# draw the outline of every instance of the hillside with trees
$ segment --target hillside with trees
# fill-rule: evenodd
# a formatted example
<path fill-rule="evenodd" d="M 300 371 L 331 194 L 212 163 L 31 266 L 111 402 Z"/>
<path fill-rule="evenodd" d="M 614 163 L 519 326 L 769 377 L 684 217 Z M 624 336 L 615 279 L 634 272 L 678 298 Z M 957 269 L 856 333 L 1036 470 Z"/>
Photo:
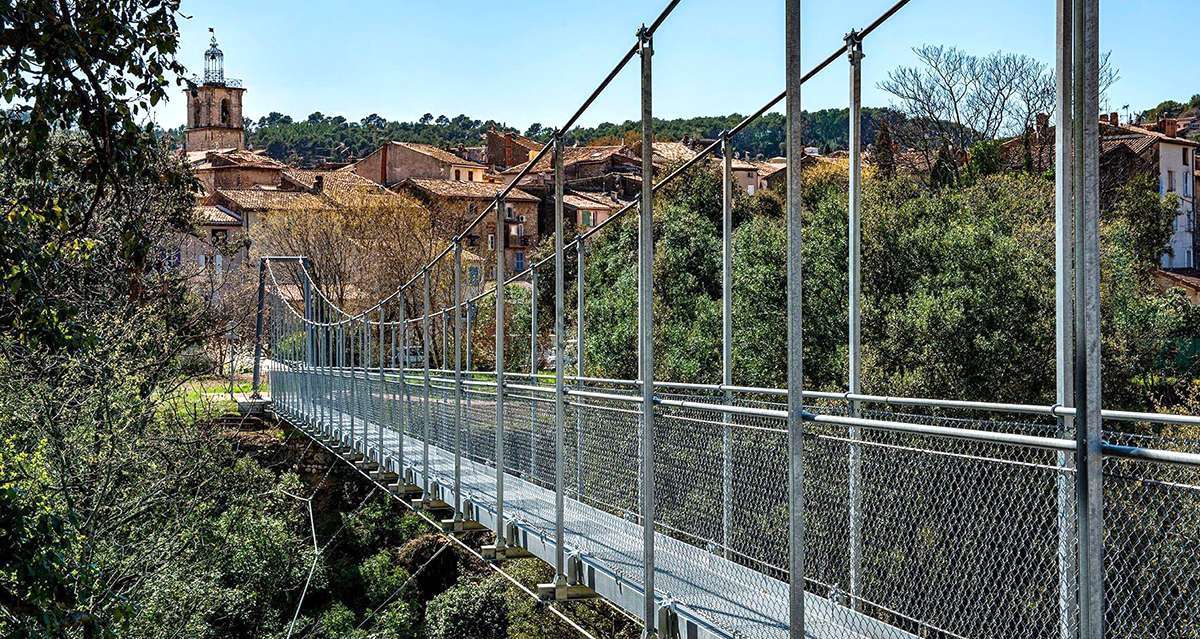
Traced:
<path fill-rule="evenodd" d="M 415 122 L 390 121 L 374 113 L 354 123 L 343 117 L 314 113 L 301 120 L 274 112 L 257 120 L 247 119 L 249 144 L 278 160 L 297 166 L 313 166 L 325 161 L 343 162 L 365 156 L 387 140 L 427 143 L 446 148 L 480 145 L 487 130 L 517 132 L 545 142 L 554 129 L 535 122 L 523 132 L 492 120 L 478 120 L 462 114 L 452 118 L 427 114 Z M 740 122 L 745 116 L 736 114 L 655 120 L 656 137 L 661 140 L 713 139 Z M 783 114 L 771 111 L 735 136 L 734 146 L 739 152 L 768 157 L 782 155 L 785 134 Z M 827 109 L 804 113 L 807 144 L 829 151 L 847 148 L 848 109 Z M 605 122 L 591 127 L 577 127 L 569 133 L 569 142 L 582 145 L 625 144 L 636 140 L 640 134 L 640 122 L 627 121 L 619 124 Z M 895 110 L 866 108 L 863 120 L 864 144 L 872 144 L 880 122 L 898 125 L 904 118 Z"/>

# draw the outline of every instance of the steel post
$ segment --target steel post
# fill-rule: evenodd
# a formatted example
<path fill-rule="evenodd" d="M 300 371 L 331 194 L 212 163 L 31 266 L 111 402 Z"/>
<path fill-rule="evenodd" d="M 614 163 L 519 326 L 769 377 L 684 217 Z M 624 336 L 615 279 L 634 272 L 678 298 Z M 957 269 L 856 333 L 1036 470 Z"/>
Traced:
<path fill-rule="evenodd" d="M 506 543 L 504 512 L 505 439 L 504 417 L 504 395 L 505 373 L 504 360 L 505 338 L 505 295 L 504 286 L 506 266 L 505 251 L 507 235 L 504 200 L 497 195 L 495 202 L 495 296 L 495 413 L 496 417 L 495 430 L 496 504 L 495 545 L 498 556 L 502 556 Z"/>
<path fill-rule="evenodd" d="M 384 309 L 381 303 L 379 310 L 378 337 L 378 396 L 375 407 L 375 416 L 377 436 L 376 445 L 376 460 L 382 466 L 384 462 L 383 455 L 383 420 L 385 396 L 384 374 L 385 370 L 385 348 L 384 335 L 386 318 Z"/>
<path fill-rule="evenodd" d="M 801 48 L 801 0 L 786 0 L 785 15 L 786 133 L 787 180 L 786 212 L 787 228 L 787 416 L 789 463 L 789 630 L 791 639 L 803 639 L 805 635 L 805 612 L 804 603 L 805 581 L 804 489 L 803 442 L 805 427 L 803 421 L 803 373 L 801 233 L 802 214 L 801 169 L 804 147 L 803 138 L 801 88 L 803 74 Z"/>
<path fill-rule="evenodd" d="M 313 349 L 312 319 L 314 308 L 312 294 L 312 282 L 308 277 L 304 277 L 302 287 L 304 302 L 303 324 L 304 328 L 304 351 L 303 356 L 304 386 L 306 390 L 306 396 L 301 403 L 303 410 L 302 421 L 312 425 L 310 403 L 313 397 L 310 370 L 312 361 Z M 306 264 L 307 258 L 303 258 L 301 262 L 302 267 Z M 302 269 L 302 273 L 307 273 L 307 269 Z"/>
<path fill-rule="evenodd" d="M 564 144 L 561 134 L 555 136 L 553 158 L 554 165 L 555 219 L 554 259 L 555 265 L 554 293 L 555 297 L 554 333 L 555 411 L 554 453 L 555 457 L 555 585 L 566 586 L 564 541 L 565 499 L 564 430 L 565 426 L 564 333 L 565 292 L 564 257 L 564 171 L 563 164 Z"/>
<path fill-rule="evenodd" d="M 430 482 L 429 452 L 430 448 L 430 434 L 429 430 L 432 416 L 430 366 L 431 336 L 430 332 L 431 278 L 430 270 L 428 266 L 423 270 L 423 314 L 422 318 L 423 358 L 424 407 L 422 433 L 422 471 L 423 475 L 422 488 L 427 498 L 429 494 Z"/>
<path fill-rule="evenodd" d="M 473 369 L 473 330 L 475 318 L 476 307 L 474 302 L 469 302 L 466 309 L 465 348 L 465 367 L 468 377 Z M 466 395 L 467 413 L 468 417 L 467 422 L 467 432 L 466 453 L 468 457 L 473 457 L 473 440 L 471 434 L 471 408 L 472 404 L 471 395 L 468 391 Z"/>
<path fill-rule="evenodd" d="M 401 482 L 404 483 L 405 465 L 405 435 L 410 422 L 411 410 L 407 388 L 406 371 L 408 351 L 408 327 L 406 290 L 402 288 L 399 293 L 399 309 L 398 324 L 400 332 L 400 354 L 398 363 L 401 407 L 400 424 L 398 431 L 398 473 L 401 477 Z"/>
<path fill-rule="evenodd" d="M 577 295 L 576 299 L 577 313 L 576 371 L 577 377 L 575 385 L 577 390 L 582 390 L 584 386 L 582 379 L 585 375 L 585 258 L 586 252 L 584 239 L 580 235 L 576 241 L 577 271 L 576 275 Z M 584 431 L 583 408 L 577 406 L 575 410 L 576 422 L 576 498 L 582 502 L 584 492 L 584 466 L 583 462 L 584 440 Z"/>
<path fill-rule="evenodd" d="M 462 373 L 462 287 L 461 283 L 462 267 L 462 251 L 461 240 L 456 237 L 454 243 L 453 302 L 453 354 L 455 395 L 454 404 L 454 519 L 461 520 L 462 500 L 462 479 L 461 475 L 462 463 L 461 447 L 462 431 L 462 396 L 463 392 Z"/>
<path fill-rule="evenodd" d="M 862 40 L 857 32 L 851 31 L 846 37 L 850 69 L 849 128 L 848 259 L 848 391 L 856 394 L 861 392 L 861 216 L 862 182 L 861 95 Z M 850 601 L 853 609 L 859 610 L 862 585 L 862 487 L 861 448 L 858 442 L 862 435 L 860 427 L 850 427 L 849 432 L 850 439 L 848 476 Z M 851 417 L 860 417 L 860 403 L 856 400 L 850 402 L 848 408 Z"/>
<path fill-rule="evenodd" d="M 254 358 L 252 380 L 251 399 L 261 399 L 260 389 L 261 385 L 261 368 L 264 321 L 266 258 L 260 258 L 259 263 L 257 297 L 257 305 Z"/>
<path fill-rule="evenodd" d="M 1099 70 L 1100 66 L 1098 0 L 1077 0 L 1073 3 L 1072 48 L 1073 125 L 1075 190 L 1073 204 L 1075 257 L 1074 328 L 1076 343 L 1073 377 L 1076 408 L 1076 516 L 1078 539 L 1079 637 L 1104 637 L 1103 546 L 1103 471 L 1101 410 L 1100 265 L 1099 230 Z"/>
<path fill-rule="evenodd" d="M 641 62 L 642 186 L 638 236 L 639 259 L 638 280 L 638 312 L 639 372 L 641 379 L 641 450 L 642 466 L 640 496 L 643 533 L 644 637 L 657 637 L 655 590 L 655 566 L 654 523 L 655 519 L 654 408 L 653 384 L 654 372 L 652 307 L 653 297 L 653 167 L 652 70 L 653 38 L 644 26 L 638 31 L 639 51 Z"/>
<path fill-rule="evenodd" d="M 733 249 L 732 245 L 733 227 L 733 204 L 732 147 L 730 134 L 726 131 L 721 136 L 722 168 L 722 341 L 721 348 L 722 370 L 722 385 L 726 387 L 723 400 L 728 404 L 733 404 L 733 393 L 728 387 L 733 385 L 732 341 L 733 337 L 732 293 Z M 724 413 L 722 417 L 722 552 L 725 557 L 729 557 L 731 542 L 733 502 L 732 462 L 733 454 L 733 435 L 730 414 Z"/>
<path fill-rule="evenodd" d="M 530 376 L 529 381 L 530 385 L 537 385 L 537 358 L 538 343 L 537 339 L 538 327 L 538 278 L 536 269 L 532 269 L 530 273 L 531 292 L 530 309 Z M 530 426 L 529 445 L 530 449 L 529 468 L 529 477 L 536 477 L 536 464 L 537 402 L 531 399 L 529 403 L 530 411 Z"/>
<path fill-rule="evenodd" d="M 1073 300 L 1074 258 L 1074 147 L 1072 35 L 1073 0 L 1056 0 L 1056 111 L 1055 200 L 1056 402 L 1063 407 L 1074 407 L 1073 365 L 1074 361 Z M 1075 575 L 1076 565 L 1074 489 L 1071 475 L 1064 471 L 1057 475 L 1057 502 L 1059 606 L 1059 639 L 1070 639 L 1075 636 L 1077 607 Z M 1060 415 L 1057 419 L 1058 437 L 1074 437 L 1074 418 Z M 1060 452 L 1056 454 L 1058 465 L 1065 469 L 1074 468 L 1073 455 Z"/>
<path fill-rule="evenodd" d="M 346 408 L 350 418 L 350 439 L 349 443 L 352 450 L 357 447 L 356 428 L 358 399 L 357 384 L 357 376 L 355 372 L 355 360 L 354 355 L 355 351 L 356 331 L 352 317 L 348 322 L 345 338 L 347 349 L 347 363 L 349 379 L 350 396 Z"/>

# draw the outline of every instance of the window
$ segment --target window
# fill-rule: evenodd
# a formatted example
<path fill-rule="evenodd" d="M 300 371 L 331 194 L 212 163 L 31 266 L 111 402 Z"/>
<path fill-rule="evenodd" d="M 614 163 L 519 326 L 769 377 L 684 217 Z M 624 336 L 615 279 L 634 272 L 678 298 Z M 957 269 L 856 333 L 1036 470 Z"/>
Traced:
<path fill-rule="evenodd" d="M 581 226 L 584 228 L 590 228 L 593 223 L 593 215 L 592 211 L 586 210 L 581 210 Z"/>
<path fill-rule="evenodd" d="M 488 250 L 495 250 L 495 234 L 488 234 Z"/>
<path fill-rule="evenodd" d="M 1190 268 L 1194 267 L 1192 256 L 1192 249 L 1186 249 L 1186 260 L 1185 267 Z"/>
<path fill-rule="evenodd" d="M 1189 165 L 1189 149 L 1185 147 L 1185 148 L 1181 149 L 1182 159 L 1182 163 L 1185 167 Z"/>
<path fill-rule="evenodd" d="M 468 266 L 468 284 L 474 286 L 479 285 L 480 281 L 480 271 L 478 266 Z"/>
<path fill-rule="evenodd" d="M 521 271 L 525 270 L 525 255 L 523 251 L 516 251 L 515 254 L 515 268 L 517 271 Z"/>
<path fill-rule="evenodd" d="M 468 181 L 474 181 L 474 172 L 472 171 L 468 171 Z"/>
<path fill-rule="evenodd" d="M 1175 192 L 1176 188 L 1175 181 L 1175 172 L 1169 170 L 1167 173 L 1167 192 Z"/>
<path fill-rule="evenodd" d="M 473 214 L 471 215 L 477 214 L 477 204 L 471 203 L 469 203 L 467 209 L 469 214 Z"/>
<path fill-rule="evenodd" d="M 220 108 L 221 110 L 220 115 L 221 123 L 224 125 L 230 125 L 230 109 L 229 98 L 221 99 Z"/>
<path fill-rule="evenodd" d="M 511 219 L 514 217 L 514 210 L 512 206 L 513 205 L 506 205 L 506 216 Z"/>
<path fill-rule="evenodd" d="M 516 227 L 516 236 L 520 237 L 524 236 L 525 232 L 525 228 L 524 224 L 518 224 Z"/>
<path fill-rule="evenodd" d="M 461 180 L 461 171 L 457 169 L 455 169 L 454 175 L 456 181 Z"/>

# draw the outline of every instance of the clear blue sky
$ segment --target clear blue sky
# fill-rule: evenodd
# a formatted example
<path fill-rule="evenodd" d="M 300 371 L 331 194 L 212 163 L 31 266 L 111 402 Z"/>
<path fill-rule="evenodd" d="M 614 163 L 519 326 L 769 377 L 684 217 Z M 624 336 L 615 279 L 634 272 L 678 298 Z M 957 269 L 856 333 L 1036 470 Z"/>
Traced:
<path fill-rule="evenodd" d="M 485 0 L 356 0 L 337 2 L 322 0 L 184 0 L 181 59 L 193 70 L 201 70 L 209 26 L 214 27 L 225 55 L 227 76 L 245 80 L 245 114 L 256 119 L 274 110 L 300 118 L 316 111 L 357 120 L 373 112 L 394 120 L 415 120 L 425 113 L 491 118 L 522 128 L 535 121 L 552 126 L 567 117 L 633 41 L 636 26 L 655 17 L 667 0 Z M 750 112 L 783 89 L 783 0 L 684 0 L 656 35 L 655 115 L 666 118 Z M 1053 62 L 1054 10 L 1052 0 L 915 0 L 871 36 L 865 47 L 864 104 L 884 106 L 890 101 L 876 86 L 890 68 L 913 61 L 910 47 L 924 43 L 956 45 L 977 54 L 1003 49 Z M 1200 91 L 1200 67 L 1195 61 L 1194 0 L 1101 0 L 1102 49 L 1111 50 L 1122 77 L 1110 92 L 1109 108 L 1141 110 L 1166 99 L 1186 99 Z M 804 3 L 804 52 L 806 69 L 840 45 L 844 33 L 874 20 L 893 0 L 809 0 Z M 638 117 L 636 61 L 580 121 L 586 125 Z M 846 62 L 839 62 L 804 87 L 805 106 L 812 109 L 845 106 Z M 184 122 L 183 96 L 178 97 L 156 109 L 158 123 L 170 127 Z"/>

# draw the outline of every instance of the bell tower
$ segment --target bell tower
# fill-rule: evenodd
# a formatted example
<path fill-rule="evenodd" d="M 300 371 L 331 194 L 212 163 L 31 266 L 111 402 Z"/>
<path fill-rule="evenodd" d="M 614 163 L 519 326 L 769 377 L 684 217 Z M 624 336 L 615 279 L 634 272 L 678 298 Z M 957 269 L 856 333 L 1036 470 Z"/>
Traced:
<path fill-rule="evenodd" d="M 205 65 L 203 79 L 193 79 L 186 90 L 187 104 L 187 124 L 185 134 L 185 151 L 196 151 L 233 148 L 241 150 L 245 148 L 244 127 L 242 113 L 242 98 L 245 91 L 239 80 L 225 78 L 223 64 L 224 57 L 212 28 L 208 28 L 211 36 L 209 49 L 205 52 Z"/>

